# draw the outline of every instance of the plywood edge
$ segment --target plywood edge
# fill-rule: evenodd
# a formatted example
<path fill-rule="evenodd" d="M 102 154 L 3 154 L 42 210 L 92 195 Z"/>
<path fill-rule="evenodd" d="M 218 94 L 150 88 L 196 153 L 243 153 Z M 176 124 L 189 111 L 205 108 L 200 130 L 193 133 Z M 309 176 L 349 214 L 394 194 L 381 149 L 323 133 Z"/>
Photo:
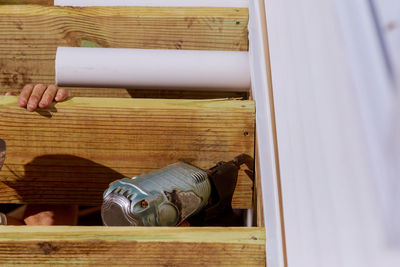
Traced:
<path fill-rule="evenodd" d="M 169 99 L 138 99 L 116 98 L 78 97 L 71 97 L 66 101 L 54 104 L 58 107 L 82 107 L 105 108 L 116 108 L 114 107 L 130 109 L 175 109 L 219 109 L 224 110 L 228 108 L 231 109 L 240 109 L 254 112 L 255 106 L 253 101 L 249 100 L 216 99 L 207 100 Z M 17 106 L 18 97 L 14 96 L 0 96 L 0 106 Z"/>
<path fill-rule="evenodd" d="M 26 15 L 67 16 L 114 16 L 155 17 L 176 17 L 199 16 L 203 16 L 212 17 L 219 16 L 237 18 L 248 18 L 248 8 L 216 7 L 155 7 L 133 6 L 115 7 L 117 6 L 97 7 L 71 7 L 53 6 L 29 5 L 20 5 L 0 5 L 0 15 Z"/>
<path fill-rule="evenodd" d="M 168 242 L 172 241 L 201 243 L 208 242 L 231 243 L 256 244 L 263 245 L 265 242 L 265 229 L 262 227 L 114 227 L 92 226 L 0 226 L 0 241 L 68 241 L 76 240 L 80 241 L 100 239 L 106 241 L 125 241 L 148 242 Z"/>

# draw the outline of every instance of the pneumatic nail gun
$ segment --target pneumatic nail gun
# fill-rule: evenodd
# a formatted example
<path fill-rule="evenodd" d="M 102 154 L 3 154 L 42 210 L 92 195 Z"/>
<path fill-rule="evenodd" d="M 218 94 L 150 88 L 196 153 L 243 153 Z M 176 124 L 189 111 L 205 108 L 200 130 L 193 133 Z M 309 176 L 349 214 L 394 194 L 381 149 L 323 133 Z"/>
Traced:
<path fill-rule="evenodd" d="M 237 180 L 239 168 L 243 163 L 252 168 L 252 157 L 243 154 L 228 162 L 221 162 L 212 168 L 206 171 L 185 162 L 178 162 L 163 168 L 131 178 L 126 178 L 114 181 L 104 193 L 104 198 L 101 213 L 104 225 L 111 226 L 175 226 L 190 218 L 190 225 L 207 225 L 220 216 L 230 216 L 232 209 L 231 203 Z"/>

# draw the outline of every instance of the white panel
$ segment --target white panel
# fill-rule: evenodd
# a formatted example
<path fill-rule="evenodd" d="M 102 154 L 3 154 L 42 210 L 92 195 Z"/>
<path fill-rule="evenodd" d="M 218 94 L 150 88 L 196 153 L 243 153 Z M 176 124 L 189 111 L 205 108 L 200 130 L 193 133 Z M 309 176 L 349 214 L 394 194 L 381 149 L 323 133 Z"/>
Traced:
<path fill-rule="evenodd" d="M 389 166 L 378 157 L 388 156 L 382 148 L 391 130 L 390 115 L 393 96 L 393 88 L 387 68 L 379 37 L 368 1 L 328 0 L 324 1 L 314 0 L 303 1 L 289 0 L 278 1 L 266 0 L 266 6 L 278 139 L 287 253 L 289 266 L 372 266 L 400 266 L 399 249 L 389 245 L 380 202 L 381 195 L 376 187 L 378 180 L 387 178 L 384 171 Z"/>
<path fill-rule="evenodd" d="M 270 109 L 269 87 L 267 77 L 268 55 L 265 17 L 263 0 L 255 0 L 250 2 L 249 11 L 249 46 L 251 73 L 252 88 L 253 96 L 256 102 L 256 124 L 258 152 L 257 156 L 260 163 L 260 174 L 262 185 L 263 204 L 264 214 L 264 220 L 266 231 L 266 244 L 267 266 L 284 267 L 284 262 L 280 213 L 277 173 L 275 166 L 275 161 L 272 120 L 272 115 Z"/>

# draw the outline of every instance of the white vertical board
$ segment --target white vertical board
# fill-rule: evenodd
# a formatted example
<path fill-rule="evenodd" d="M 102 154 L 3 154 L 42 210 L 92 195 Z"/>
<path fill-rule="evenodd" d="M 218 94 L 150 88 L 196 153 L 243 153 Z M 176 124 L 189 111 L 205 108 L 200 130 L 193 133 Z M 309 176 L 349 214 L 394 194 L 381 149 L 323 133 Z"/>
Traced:
<path fill-rule="evenodd" d="M 263 201 L 264 220 L 266 231 L 266 248 L 267 266 L 280 267 L 284 267 L 284 257 L 282 237 L 282 223 L 280 219 L 279 193 L 277 171 L 275 165 L 276 158 L 275 158 L 273 134 L 272 117 L 271 111 L 267 68 L 269 68 L 267 44 L 267 36 L 265 18 L 264 5 L 263 0 L 252 0 L 249 6 L 249 52 L 251 76 L 251 85 L 252 91 L 256 104 L 256 125 L 258 152 L 257 156 L 260 164 L 260 171 L 259 175 L 261 180 Z"/>
<path fill-rule="evenodd" d="M 399 248 L 389 245 L 382 209 L 381 191 L 377 186 L 387 175 L 389 165 L 381 158 L 388 155 L 381 149 L 390 132 L 390 117 L 393 95 L 393 85 L 387 71 L 385 59 L 368 0 L 349 1 L 345 0 L 307 1 L 286 0 L 280 1 L 266 0 L 266 9 L 277 128 L 288 266 L 400 266 Z"/>
<path fill-rule="evenodd" d="M 388 178 L 389 182 L 383 188 L 385 197 L 384 201 L 385 221 L 387 228 L 387 235 L 392 246 L 400 246 L 400 211 L 398 207 L 400 200 L 400 122 L 400 1 L 386 0 L 370 0 L 376 9 L 376 13 L 377 26 L 381 33 L 382 43 L 386 53 L 386 58 L 395 87 L 393 101 L 394 101 L 392 113 L 390 117 L 390 125 L 388 142 L 384 144 L 388 157 L 382 157 L 388 164 L 389 173 Z"/>

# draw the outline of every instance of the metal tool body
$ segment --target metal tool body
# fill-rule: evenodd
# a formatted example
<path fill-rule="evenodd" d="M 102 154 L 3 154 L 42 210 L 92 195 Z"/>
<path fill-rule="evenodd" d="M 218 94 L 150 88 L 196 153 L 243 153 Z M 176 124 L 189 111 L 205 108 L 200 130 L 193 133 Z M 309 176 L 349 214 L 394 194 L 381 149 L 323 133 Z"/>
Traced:
<path fill-rule="evenodd" d="M 182 162 L 178 162 L 164 168 L 140 175 L 131 179 L 125 178 L 111 183 L 109 188 L 104 193 L 104 199 L 102 209 L 102 215 L 103 223 L 110 226 L 115 225 L 123 226 L 124 225 L 145 226 L 149 225 L 168 226 L 173 226 L 179 224 L 191 215 L 196 213 L 204 207 L 208 202 L 211 192 L 211 186 L 206 172 L 192 165 Z"/>
<path fill-rule="evenodd" d="M 176 226 L 191 216 L 197 214 L 192 220 L 195 225 L 203 225 L 213 220 L 222 214 L 228 214 L 232 213 L 231 201 L 236 185 L 238 173 L 241 164 L 248 160 L 248 156 L 241 155 L 229 162 L 220 162 L 214 167 L 206 171 L 184 162 L 179 162 L 157 170 L 130 179 L 126 178 L 111 183 L 109 188 L 104 193 L 104 199 L 102 209 L 102 217 L 104 225 L 113 226 Z"/>

